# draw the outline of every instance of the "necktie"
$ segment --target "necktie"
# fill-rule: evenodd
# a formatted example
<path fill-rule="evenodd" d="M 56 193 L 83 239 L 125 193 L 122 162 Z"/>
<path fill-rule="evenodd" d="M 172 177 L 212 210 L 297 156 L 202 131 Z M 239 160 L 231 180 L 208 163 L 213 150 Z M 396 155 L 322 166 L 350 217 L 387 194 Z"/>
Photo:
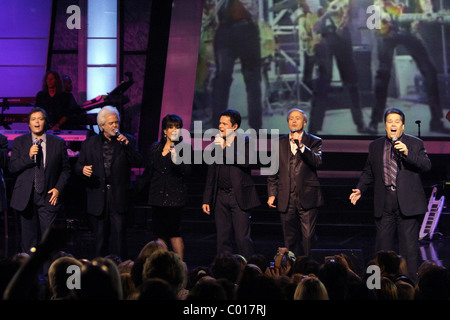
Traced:
<path fill-rule="evenodd" d="M 390 181 L 390 185 L 395 186 L 396 186 L 396 178 L 398 169 L 397 158 L 395 150 L 393 146 L 391 146 L 390 152 L 389 171 Z"/>
<path fill-rule="evenodd" d="M 42 139 L 40 139 L 38 143 L 39 149 L 38 153 L 36 157 L 35 175 L 34 179 L 35 191 L 41 194 L 44 190 L 44 172 L 43 157 L 42 146 L 41 148 Z"/>

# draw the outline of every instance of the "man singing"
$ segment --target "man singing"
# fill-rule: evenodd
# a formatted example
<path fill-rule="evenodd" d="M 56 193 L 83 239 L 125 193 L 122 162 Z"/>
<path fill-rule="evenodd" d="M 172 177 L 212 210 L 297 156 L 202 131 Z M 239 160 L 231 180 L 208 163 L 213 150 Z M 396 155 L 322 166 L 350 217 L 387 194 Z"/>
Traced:
<path fill-rule="evenodd" d="M 125 230 L 125 214 L 128 210 L 131 189 L 130 184 L 131 168 L 140 166 L 141 156 L 136 147 L 136 141 L 132 136 L 120 133 L 119 128 L 120 116 L 118 111 L 115 107 L 106 106 L 101 109 L 97 117 L 97 122 L 100 129 L 100 134 L 92 137 L 83 142 L 75 168 L 77 174 L 85 178 L 87 195 L 87 211 L 91 219 L 96 239 L 96 256 L 104 256 L 109 253 L 124 258 L 125 254 L 124 236 Z M 107 253 L 109 242 L 111 243 L 110 250 Z"/>
<path fill-rule="evenodd" d="M 268 177 L 268 202 L 269 207 L 277 208 L 279 212 L 284 236 L 285 247 L 297 256 L 302 254 L 302 243 L 303 247 L 303 254 L 309 256 L 314 243 L 316 221 L 318 210 L 324 203 L 317 174 L 317 168 L 322 164 L 321 139 L 304 131 L 307 121 L 307 117 L 304 111 L 300 109 L 291 109 L 288 114 L 287 119 L 290 133 L 279 138 L 279 148 L 278 152 L 279 172 Z M 277 205 L 274 204 L 277 198 Z M 302 241 L 299 240 L 302 235 Z"/>
<path fill-rule="evenodd" d="M 385 250 L 394 250 L 394 237 L 397 230 L 399 239 L 399 254 L 406 259 L 410 278 L 414 280 L 417 268 L 418 256 L 419 219 L 427 210 L 427 203 L 421 182 L 420 173 L 431 170 L 431 163 L 428 157 L 422 140 L 413 136 L 404 133 L 405 116 L 402 111 L 394 108 L 385 111 L 385 126 L 386 136 L 377 139 L 370 144 L 368 158 L 357 185 L 350 196 L 351 203 L 355 205 L 370 185 L 374 182 L 374 213 L 377 232 L 376 245 L 376 251 Z"/>
<path fill-rule="evenodd" d="M 260 205 L 260 201 L 251 175 L 249 138 L 236 132 L 241 123 L 241 115 L 235 110 L 228 109 L 222 112 L 219 124 L 219 132 L 214 141 L 216 154 L 223 155 L 223 160 L 209 165 L 203 199 L 202 209 L 208 215 L 214 212 L 217 231 L 217 254 L 232 254 L 232 240 L 233 228 L 237 247 L 238 253 L 249 259 L 253 252 L 253 244 L 251 238 L 250 210 Z"/>
<path fill-rule="evenodd" d="M 48 122 L 46 111 L 35 107 L 28 115 L 28 124 L 31 132 L 18 137 L 14 140 L 11 155 L 9 166 L 10 173 L 16 176 L 16 180 L 11 199 L 10 206 L 20 214 L 22 233 L 22 251 L 27 252 L 38 244 L 39 239 L 54 222 L 57 216 L 62 210 L 61 195 L 70 176 L 70 168 L 65 141 L 59 137 L 46 133 Z"/>

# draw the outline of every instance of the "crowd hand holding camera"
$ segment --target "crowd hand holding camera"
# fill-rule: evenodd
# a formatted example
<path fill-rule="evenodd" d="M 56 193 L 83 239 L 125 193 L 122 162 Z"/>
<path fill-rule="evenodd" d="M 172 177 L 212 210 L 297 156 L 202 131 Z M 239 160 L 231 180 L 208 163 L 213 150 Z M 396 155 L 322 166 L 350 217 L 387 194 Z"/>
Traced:
<path fill-rule="evenodd" d="M 272 277 L 283 276 L 288 274 L 292 266 L 288 263 L 286 264 L 282 264 L 283 257 L 288 255 L 289 251 L 287 248 L 280 247 L 277 251 L 277 255 L 275 256 L 274 261 L 270 263 L 270 267 L 266 269 L 266 274 Z"/>

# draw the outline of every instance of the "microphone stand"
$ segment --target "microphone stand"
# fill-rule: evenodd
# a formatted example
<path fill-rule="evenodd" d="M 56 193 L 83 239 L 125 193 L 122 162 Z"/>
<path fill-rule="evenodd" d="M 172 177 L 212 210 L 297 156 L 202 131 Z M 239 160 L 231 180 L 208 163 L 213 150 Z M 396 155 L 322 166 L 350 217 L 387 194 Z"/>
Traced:
<path fill-rule="evenodd" d="M 420 126 L 421 122 L 422 121 L 418 120 L 414 122 L 418 125 L 418 136 L 420 139 L 421 135 Z"/>

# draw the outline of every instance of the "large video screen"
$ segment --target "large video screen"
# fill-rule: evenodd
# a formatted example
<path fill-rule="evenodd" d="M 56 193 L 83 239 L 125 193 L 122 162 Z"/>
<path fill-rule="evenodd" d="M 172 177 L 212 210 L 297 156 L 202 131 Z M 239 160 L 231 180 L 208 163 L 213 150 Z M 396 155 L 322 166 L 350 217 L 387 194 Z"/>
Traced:
<path fill-rule="evenodd" d="M 450 137 L 450 122 L 448 114 L 450 106 L 450 80 L 448 63 L 450 43 L 450 3 L 446 1 L 407 1 L 405 6 L 394 0 L 205 0 L 193 106 L 192 121 L 201 121 L 203 130 L 217 127 L 221 110 L 229 108 L 238 110 L 243 117 L 241 129 L 279 129 L 280 134 L 287 133 L 286 113 L 293 108 L 303 109 L 308 116 L 306 131 L 321 136 L 371 136 L 384 134 L 384 113 L 387 108 L 398 108 L 406 114 L 405 132 L 423 137 Z"/>

